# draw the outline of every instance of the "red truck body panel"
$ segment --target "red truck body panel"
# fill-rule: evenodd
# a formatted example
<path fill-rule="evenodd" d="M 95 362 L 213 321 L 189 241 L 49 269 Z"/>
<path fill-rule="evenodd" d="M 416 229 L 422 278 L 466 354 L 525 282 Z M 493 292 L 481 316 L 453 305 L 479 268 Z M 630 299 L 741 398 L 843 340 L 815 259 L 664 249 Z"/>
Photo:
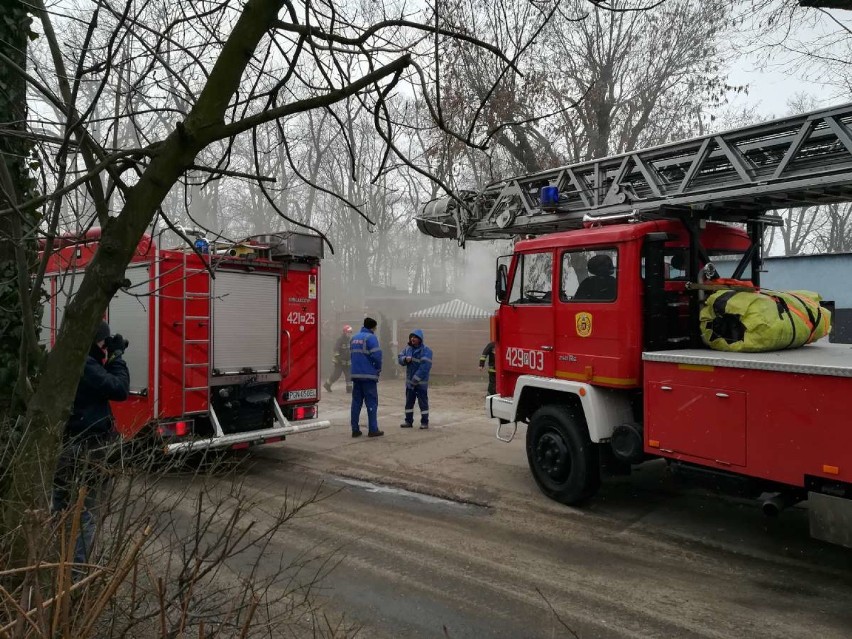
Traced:
<path fill-rule="evenodd" d="M 808 477 L 852 483 L 852 429 L 849 422 L 849 398 L 852 394 L 852 347 L 819 343 L 792 351 L 756 354 L 698 353 L 691 351 L 649 354 L 645 357 L 673 359 L 673 361 L 645 361 L 645 449 L 647 453 L 803 488 Z M 834 360 L 837 365 L 830 371 L 815 372 L 812 361 Z"/>

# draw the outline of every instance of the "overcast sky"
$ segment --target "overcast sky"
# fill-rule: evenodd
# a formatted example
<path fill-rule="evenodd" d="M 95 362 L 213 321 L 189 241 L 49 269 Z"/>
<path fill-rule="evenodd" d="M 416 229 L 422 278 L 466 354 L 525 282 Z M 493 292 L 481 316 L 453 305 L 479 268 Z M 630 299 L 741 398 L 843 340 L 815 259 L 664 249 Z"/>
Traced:
<path fill-rule="evenodd" d="M 770 52 L 759 49 L 743 56 L 733 56 L 728 80 L 731 85 L 749 85 L 748 95 L 739 94 L 731 103 L 736 106 L 752 106 L 757 108 L 759 115 L 767 118 L 784 116 L 788 113 L 787 102 L 798 93 L 806 93 L 814 97 L 821 107 L 852 101 L 852 96 L 842 94 L 837 88 L 808 80 L 804 76 L 809 73 L 812 77 L 820 71 L 819 67 L 809 63 L 804 70 L 790 70 L 790 62 L 797 57 L 791 54 L 785 55 L 776 47 Z M 809 10 L 799 14 L 803 19 L 791 32 L 776 36 L 775 42 L 782 42 L 794 49 L 818 50 L 820 54 L 841 56 L 849 56 L 849 44 L 831 51 L 812 43 L 823 43 L 841 34 L 840 41 L 847 38 L 835 20 L 852 27 L 852 11 L 833 11 L 819 12 Z M 734 44 L 734 48 L 746 49 L 758 46 L 760 40 L 754 39 L 754 25 L 743 24 L 742 31 L 743 41 Z M 772 36 L 766 36 L 762 41 L 773 41 Z"/>

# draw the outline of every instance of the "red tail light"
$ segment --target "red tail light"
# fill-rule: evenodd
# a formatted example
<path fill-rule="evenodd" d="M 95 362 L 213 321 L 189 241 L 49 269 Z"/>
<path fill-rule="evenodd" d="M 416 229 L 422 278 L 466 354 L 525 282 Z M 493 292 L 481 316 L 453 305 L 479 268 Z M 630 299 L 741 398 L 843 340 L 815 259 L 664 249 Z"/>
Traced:
<path fill-rule="evenodd" d="M 157 425 L 157 431 L 160 436 L 165 437 L 184 437 L 192 434 L 194 424 L 192 420 L 180 420 L 182 421 L 170 422 L 162 422 Z"/>
<path fill-rule="evenodd" d="M 316 418 L 317 410 L 316 406 L 298 406 L 293 409 L 293 420 L 296 421 L 302 420 Z"/>

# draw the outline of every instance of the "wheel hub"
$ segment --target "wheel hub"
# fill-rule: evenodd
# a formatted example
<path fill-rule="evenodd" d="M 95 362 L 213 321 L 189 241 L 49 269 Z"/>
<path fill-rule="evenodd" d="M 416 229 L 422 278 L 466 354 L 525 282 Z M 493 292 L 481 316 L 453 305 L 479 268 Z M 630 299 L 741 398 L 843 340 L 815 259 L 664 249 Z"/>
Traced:
<path fill-rule="evenodd" d="M 564 481 L 570 473 L 570 459 L 567 447 L 562 437 L 552 432 L 547 432 L 540 437 L 536 447 L 536 461 L 539 468 L 552 480 L 558 482 Z"/>

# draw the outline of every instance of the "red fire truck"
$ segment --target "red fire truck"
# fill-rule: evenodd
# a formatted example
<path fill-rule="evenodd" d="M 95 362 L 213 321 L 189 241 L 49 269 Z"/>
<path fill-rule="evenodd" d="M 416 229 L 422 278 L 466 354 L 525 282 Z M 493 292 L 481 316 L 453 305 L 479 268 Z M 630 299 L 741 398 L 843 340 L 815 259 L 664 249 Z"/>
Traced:
<path fill-rule="evenodd" d="M 152 437 L 167 453 L 214 448 L 241 448 L 283 440 L 286 435 L 327 428 L 330 422 L 317 420 L 319 395 L 319 272 L 323 249 L 320 237 L 293 232 L 262 236 L 232 246 L 197 242 L 197 248 L 161 248 L 151 236 L 145 235 L 126 271 L 125 285 L 110 302 L 107 319 L 112 329 L 131 342 L 124 356 L 130 372 L 131 399 L 112 405 L 118 429 L 125 438 Z M 45 309 L 42 339 L 48 348 L 54 344 L 68 299 L 75 293 L 98 246 L 101 231 L 94 228 L 81 237 L 64 236 L 51 256 L 45 284 L 50 302 Z"/>
<path fill-rule="evenodd" d="M 602 474 L 625 474 L 645 460 L 665 458 L 673 470 L 717 488 L 764 498 L 763 509 L 770 515 L 807 497 L 813 536 L 852 546 L 852 346 L 822 342 L 792 350 L 758 353 L 719 352 L 703 347 L 698 313 L 709 292 L 726 287 L 724 278 L 761 283 L 764 228 L 781 220 L 768 212 L 785 207 L 852 201 L 852 105 L 847 105 L 498 182 L 480 191 L 430 202 L 418 220 L 418 228 L 427 235 L 468 240 L 523 237 L 497 264 L 496 294 L 499 307 L 491 324 L 497 347 L 497 394 L 486 398 L 486 414 L 499 420 L 497 437 L 511 441 L 520 422 L 526 425 L 526 453 L 533 477 L 546 496 L 568 504 L 582 503 L 599 489 Z M 587 281 L 609 273 L 609 285 L 589 286 Z"/>

